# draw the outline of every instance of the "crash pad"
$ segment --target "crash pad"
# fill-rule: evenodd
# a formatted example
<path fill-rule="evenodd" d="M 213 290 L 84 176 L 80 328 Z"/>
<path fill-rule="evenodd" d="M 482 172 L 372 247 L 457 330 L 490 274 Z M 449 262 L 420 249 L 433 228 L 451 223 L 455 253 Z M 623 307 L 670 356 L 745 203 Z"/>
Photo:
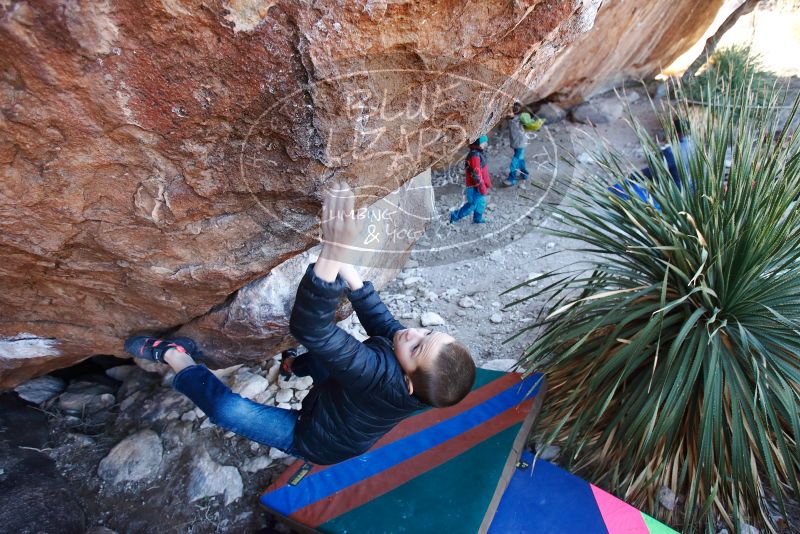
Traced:
<path fill-rule="evenodd" d="M 516 465 L 541 404 L 545 388 L 543 377 L 539 374 L 523 375 L 479 369 L 473 390 L 461 403 L 449 408 L 424 410 L 403 421 L 364 454 L 334 465 L 326 466 L 315 465 L 299 460 L 289 467 L 261 496 L 260 502 L 272 514 L 299 532 L 345 533 L 378 532 L 454 534 L 464 532 L 486 532 L 506 487 L 516 470 Z"/>
<path fill-rule="evenodd" d="M 594 485 L 544 460 L 535 461 L 531 451 L 524 451 L 513 476 L 504 493 L 489 529 L 489 534 L 575 534 L 677 534 L 674 530 Z"/>

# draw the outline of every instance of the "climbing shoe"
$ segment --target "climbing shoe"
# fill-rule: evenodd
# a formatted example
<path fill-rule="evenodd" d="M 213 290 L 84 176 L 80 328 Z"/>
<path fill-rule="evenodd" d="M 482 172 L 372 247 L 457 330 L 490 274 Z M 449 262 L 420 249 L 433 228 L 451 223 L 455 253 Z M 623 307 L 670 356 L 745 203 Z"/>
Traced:
<path fill-rule="evenodd" d="M 292 364 L 294 360 L 297 356 L 297 348 L 291 348 L 282 352 L 281 357 L 282 355 L 279 371 L 280 376 L 285 380 L 291 379 L 292 373 Z"/>
<path fill-rule="evenodd" d="M 195 342 L 191 339 L 187 337 L 181 337 L 169 339 L 160 339 L 155 337 L 142 335 L 129 337 L 125 342 L 124 347 L 126 351 L 135 357 L 160 363 L 164 363 L 163 356 L 171 348 L 188 354 L 193 356 L 197 354 L 197 348 Z"/>

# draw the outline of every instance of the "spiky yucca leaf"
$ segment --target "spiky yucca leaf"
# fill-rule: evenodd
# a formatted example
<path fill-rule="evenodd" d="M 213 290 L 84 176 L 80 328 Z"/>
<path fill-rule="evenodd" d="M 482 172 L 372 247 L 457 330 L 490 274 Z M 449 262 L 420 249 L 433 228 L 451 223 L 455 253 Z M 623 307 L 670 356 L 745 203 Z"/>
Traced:
<path fill-rule="evenodd" d="M 800 424 L 800 211 L 794 202 L 800 193 L 800 136 L 773 135 L 779 124 L 779 92 L 771 91 L 767 106 L 754 106 L 752 93 L 745 86 L 713 94 L 709 107 L 692 109 L 685 98 L 660 114 L 665 130 L 673 136 L 672 117 L 691 117 L 696 150 L 684 174 L 682 157 L 675 151 L 685 187 L 676 187 L 653 139 L 631 118 L 656 180 L 648 185 L 660 209 L 635 197 L 626 201 L 608 192 L 608 185 L 622 181 L 632 169 L 624 156 L 610 151 L 599 158 L 601 171 L 574 188 L 560 212 L 568 230 L 554 233 L 581 242 L 593 259 L 585 271 L 572 271 L 537 290 L 525 283 L 509 291 L 530 291 L 517 301 L 547 297 L 547 316 L 531 328 L 540 334 L 525 351 L 522 364 L 527 371 L 544 371 L 550 387 L 540 426 L 546 442 L 560 443 L 567 466 L 684 531 L 713 530 L 717 520 L 737 530 L 741 519 L 766 527 L 770 518 L 763 502 L 767 489 L 783 505 L 788 494 L 800 495 L 798 484 Z M 659 487 L 668 486 L 685 500 L 674 513 L 656 505 Z M 559 276 L 551 272 L 540 279 Z"/>
<path fill-rule="evenodd" d="M 750 92 L 750 96 L 756 104 L 761 105 L 767 102 L 776 76 L 764 68 L 760 56 L 754 53 L 749 46 L 734 45 L 730 47 L 719 49 L 712 54 L 704 70 L 688 82 L 684 89 L 686 94 L 692 99 L 705 102 L 716 93 L 732 89 L 736 91 L 741 90 L 746 87 Z"/>

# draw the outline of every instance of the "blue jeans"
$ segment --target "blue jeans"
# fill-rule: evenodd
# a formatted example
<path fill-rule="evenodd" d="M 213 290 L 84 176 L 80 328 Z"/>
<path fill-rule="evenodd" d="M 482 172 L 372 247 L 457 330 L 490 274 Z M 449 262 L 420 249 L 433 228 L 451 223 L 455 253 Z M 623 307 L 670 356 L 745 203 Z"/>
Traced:
<path fill-rule="evenodd" d="M 466 202 L 457 211 L 451 212 L 450 218 L 451 222 L 454 222 L 473 213 L 473 222 L 482 222 L 486 204 L 486 197 L 480 193 L 476 187 L 468 187 L 465 192 Z"/>
<path fill-rule="evenodd" d="M 512 159 L 510 165 L 508 181 L 515 184 L 517 180 L 516 176 L 518 171 L 522 174 L 521 179 L 527 179 L 529 175 L 526 165 L 525 158 L 525 148 L 516 148 Z"/>
<path fill-rule="evenodd" d="M 193 365 L 182 370 L 174 376 L 173 387 L 194 402 L 216 425 L 252 440 L 281 450 L 293 456 L 298 456 L 293 452 L 294 432 L 298 416 L 298 411 L 263 405 L 244 398 L 234 393 L 203 365 Z"/>

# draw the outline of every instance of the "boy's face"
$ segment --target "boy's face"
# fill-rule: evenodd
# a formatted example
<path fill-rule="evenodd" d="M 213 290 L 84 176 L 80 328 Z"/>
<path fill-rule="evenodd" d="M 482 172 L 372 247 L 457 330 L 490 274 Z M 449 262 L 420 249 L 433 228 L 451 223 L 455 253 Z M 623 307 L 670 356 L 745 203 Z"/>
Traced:
<path fill-rule="evenodd" d="M 439 353 L 443 346 L 456 341 L 453 337 L 445 333 L 416 328 L 409 328 L 398 332 L 394 335 L 393 346 L 396 357 L 406 375 L 409 375 L 418 368 L 429 364 Z"/>

